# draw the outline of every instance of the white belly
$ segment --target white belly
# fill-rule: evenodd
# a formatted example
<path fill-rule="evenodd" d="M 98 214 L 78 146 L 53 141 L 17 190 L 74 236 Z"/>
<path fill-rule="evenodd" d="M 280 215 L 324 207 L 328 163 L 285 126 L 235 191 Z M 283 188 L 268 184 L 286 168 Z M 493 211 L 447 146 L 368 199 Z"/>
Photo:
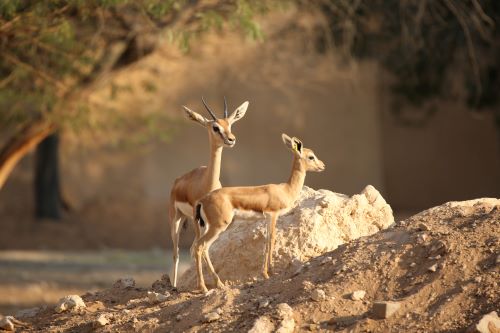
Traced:
<path fill-rule="evenodd" d="M 188 217 L 192 219 L 193 217 L 193 208 L 189 203 L 185 202 L 180 202 L 176 201 L 175 204 L 176 209 L 177 209 L 183 214 Z"/>
<path fill-rule="evenodd" d="M 257 212 L 249 210 L 243 210 L 235 209 L 234 212 L 234 219 L 241 220 L 262 220 L 266 219 L 266 215 L 265 213 Z"/>

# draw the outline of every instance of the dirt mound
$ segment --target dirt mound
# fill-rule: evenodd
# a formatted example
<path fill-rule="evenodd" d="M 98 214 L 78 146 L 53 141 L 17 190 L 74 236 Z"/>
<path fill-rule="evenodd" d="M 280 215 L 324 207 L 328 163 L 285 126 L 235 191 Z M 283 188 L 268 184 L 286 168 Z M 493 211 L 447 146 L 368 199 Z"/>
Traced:
<path fill-rule="evenodd" d="M 280 217 L 277 223 L 276 238 L 276 250 L 274 254 L 274 272 L 279 273 L 296 270 L 301 263 L 335 249 L 340 245 L 354 239 L 372 234 L 393 224 L 394 220 L 391 208 L 380 194 L 373 186 L 369 185 L 361 193 L 351 197 L 326 190 L 317 191 L 305 185 L 294 208 L 287 214 Z M 212 260 L 215 268 L 222 280 L 226 282 L 236 282 L 249 281 L 261 275 L 266 239 L 266 220 L 256 221 L 235 220 L 225 232 L 215 241 L 210 250 Z M 182 289 L 192 289 L 196 284 L 196 276 L 193 264 L 183 275 L 179 282 Z M 209 284 L 212 280 L 205 269 L 206 280 Z"/>
<path fill-rule="evenodd" d="M 173 291 L 166 278 L 154 284 L 154 291 L 167 296 L 165 301 L 150 300 L 147 289 L 132 287 L 117 287 L 82 296 L 86 307 L 75 312 L 55 313 L 53 306 L 40 309 L 36 315 L 16 318 L 30 325 L 29 332 L 52 332 L 61 331 L 82 332 L 97 331 L 142 332 L 146 331 L 171 332 L 269 332 L 274 329 L 284 332 L 321 330 L 355 332 L 363 331 L 380 332 L 440 332 L 463 331 L 483 320 L 481 325 L 495 331 L 495 315 L 484 316 L 499 309 L 500 299 L 499 287 L 500 275 L 500 199 L 481 199 L 463 202 L 452 202 L 423 212 L 378 233 L 343 244 L 333 251 L 307 261 L 298 272 L 275 275 L 269 279 L 232 286 L 224 290 L 214 290 L 205 295 Z"/>

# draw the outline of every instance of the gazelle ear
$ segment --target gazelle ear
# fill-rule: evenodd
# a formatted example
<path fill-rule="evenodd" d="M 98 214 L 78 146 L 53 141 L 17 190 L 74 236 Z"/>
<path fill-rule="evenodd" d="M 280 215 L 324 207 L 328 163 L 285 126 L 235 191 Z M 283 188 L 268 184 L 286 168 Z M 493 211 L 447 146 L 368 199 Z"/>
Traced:
<path fill-rule="evenodd" d="M 208 120 L 199 114 L 191 110 L 187 107 L 186 106 L 182 106 L 188 118 L 196 122 L 205 127 L 209 120 Z"/>
<path fill-rule="evenodd" d="M 231 124 L 232 124 L 244 117 L 244 116 L 246 113 L 249 103 L 250 102 L 246 101 L 240 105 L 228 118 L 228 122 Z"/>
<path fill-rule="evenodd" d="M 282 135 L 282 139 L 284 143 L 288 148 L 293 150 L 293 145 L 292 140 L 288 135 L 283 133 Z"/>
<path fill-rule="evenodd" d="M 301 140 L 295 137 L 292 138 L 293 145 L 293 149 L 301 156 L 302 156 L 303 146 L 303 144 Z"/>

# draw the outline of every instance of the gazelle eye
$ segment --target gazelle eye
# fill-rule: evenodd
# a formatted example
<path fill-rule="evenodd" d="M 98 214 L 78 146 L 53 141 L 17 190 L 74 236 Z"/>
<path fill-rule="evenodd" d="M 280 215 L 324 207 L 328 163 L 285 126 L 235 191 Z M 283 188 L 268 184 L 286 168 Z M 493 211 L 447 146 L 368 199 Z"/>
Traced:
<path fill-rule="evenodd" d="M 309 156 L 309 160 L 313 160 L 316 158 L 313 156 Z"/>
<path fill-rule="evenodd" d="M 213 129 L 214 132 L 219 132 L 219 130 L 218 126 L 215 126 L 214 124 Z"/>

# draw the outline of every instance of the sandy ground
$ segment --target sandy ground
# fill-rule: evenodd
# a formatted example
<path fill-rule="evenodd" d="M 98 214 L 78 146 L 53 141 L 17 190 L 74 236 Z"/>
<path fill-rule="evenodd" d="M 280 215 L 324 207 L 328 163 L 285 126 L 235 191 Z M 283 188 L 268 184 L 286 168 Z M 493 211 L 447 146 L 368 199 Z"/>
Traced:
<path fill-rule="evenodd" d="M 161 250 L 141 251 L 107 250 L 98 251 L 73 252 L 55 251 L 0 251 L 0 314 L 13 314 L 20 309 L 38 306 L 49 303 L 54 303 L 60 298 L 69 294 L 82 294 L 86 292 L 110 287 L 116 279 L 128 276 L 133 276 L 139 286 L 146 287 L 163 274 L 170 271 L 172 263 L 171 252 Z M 181 271 L 185 271 L 189 259 L 188 252 L 183 251 L 181 255 Z"/>

